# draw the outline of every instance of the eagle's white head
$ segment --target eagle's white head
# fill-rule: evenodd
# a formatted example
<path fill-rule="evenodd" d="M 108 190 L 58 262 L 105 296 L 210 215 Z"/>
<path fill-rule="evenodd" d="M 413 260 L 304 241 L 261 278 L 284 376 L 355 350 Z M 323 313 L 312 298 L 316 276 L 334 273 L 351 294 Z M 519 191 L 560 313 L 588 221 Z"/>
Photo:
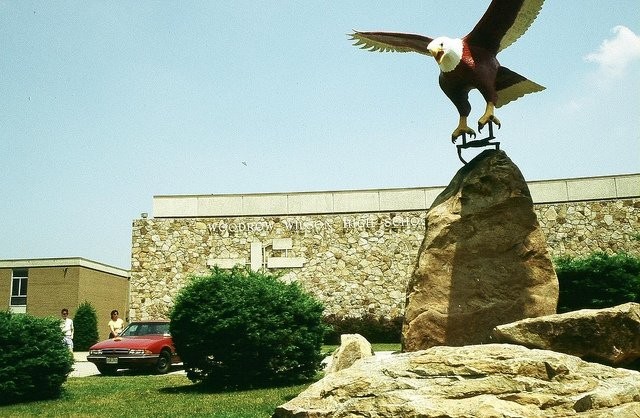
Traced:
<path fill-rule="evenodd" d="M 463 50 L 463 44 L 462 39 L 453 39 L 446 37 L 439 37 L 432 40 L 427 47 L 430 54 L 434 57 L 442 72 L 447 72 L 451 71 L 458 65 L 462 58 Z"/>

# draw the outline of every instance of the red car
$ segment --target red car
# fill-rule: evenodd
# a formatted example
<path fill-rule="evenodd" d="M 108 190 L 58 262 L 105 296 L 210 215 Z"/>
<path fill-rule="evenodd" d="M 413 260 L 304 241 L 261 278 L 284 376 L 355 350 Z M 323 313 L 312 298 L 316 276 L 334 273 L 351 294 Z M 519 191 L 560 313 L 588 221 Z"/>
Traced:
<path fill-rule="evenodd" d="M 95 364 L 101 374 L 110 375 L 115 373 L 118 368 L 148 368 L 160 374 L 167 373 L 173 364 L 182 362 L 177 354 L 171 337 L 169 333 L 169 321 L 141 321 L 131 323 L 123 330 L 121 334 L 117 337 L 100 342 L 90 347 L 87 360 Z"/>

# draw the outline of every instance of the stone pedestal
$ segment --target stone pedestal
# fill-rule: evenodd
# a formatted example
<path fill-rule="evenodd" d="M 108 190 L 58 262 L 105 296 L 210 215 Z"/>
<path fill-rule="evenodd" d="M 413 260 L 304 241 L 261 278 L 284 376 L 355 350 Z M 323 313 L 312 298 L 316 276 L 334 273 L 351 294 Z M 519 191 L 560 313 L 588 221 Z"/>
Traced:
<path fill-rule="evenodd" d="M 420 249 L 416 266 L 407 289 L 406 308 L 402 339 L 403 351 L 415 351 L 439 345 L 459 346 L 489 342 L 492 329 L 497 326 L 530 317 L 555 314 L 558 297 L 558 281 L 536 217 L 528 187 L 520 171 L 503 151 L 489 150 L 482 153 L 459 171 L 448 186 L 437 198 L 427 213 L 425 236 Z"/>

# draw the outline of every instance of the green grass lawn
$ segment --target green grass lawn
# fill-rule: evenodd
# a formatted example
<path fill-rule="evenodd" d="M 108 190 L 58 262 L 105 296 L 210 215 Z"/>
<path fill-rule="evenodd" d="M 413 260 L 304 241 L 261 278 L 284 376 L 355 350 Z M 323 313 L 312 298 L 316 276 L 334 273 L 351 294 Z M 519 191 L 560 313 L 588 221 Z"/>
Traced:
<path fill-rule="evenodd" d="M 76 378 L 69 378 L 63 386 L 63 394 L 59 399 L 18 404 L 0 407 L 0 417 L 7 417 L 188 417 L 251 418 L 270 417 L 277 406 L 282 404 L 295 397 L 310 384 L 295 385 L 277 388 L 227 392 L 210 392 L 202 391 L 185 376 L 178 374 L 165 375 L 95 376 Z M 374 351 L 396 351 L 400 349 L 400 344 L 373 344 Z M 329 354 L 338 346 L 323 346 L 322 353 Z"/>
<path fill-rule="evenodd" d="M 282 404 L 296 396 L 309 385 L 290 386 L 278 388 L 243 391 L 210 393 L 200 391 L 185 375 L 137 375 L 135 376 L 95 376 L 79 378 L 69 378 L 63 387 L 64 391 L 62 397 L 56 400 L 33 402 L 0 407 L 0 416 L 5 417 L 169 417 L 214 417 L 245 418 L 270 417 L 278 405 Z"/>

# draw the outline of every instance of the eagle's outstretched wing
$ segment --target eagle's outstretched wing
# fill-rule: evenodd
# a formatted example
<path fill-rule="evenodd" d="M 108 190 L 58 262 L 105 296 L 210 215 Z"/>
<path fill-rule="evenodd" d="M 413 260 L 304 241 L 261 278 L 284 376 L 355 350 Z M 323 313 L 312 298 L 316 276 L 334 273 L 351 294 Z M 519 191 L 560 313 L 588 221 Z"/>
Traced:
<path fill-rule="evenodd" d="M 350 39 L 356 41 L 353 45 L 358 46 L 365 50 L 384 52 L 415 52 L 427 55 L 431 55 L 427 48 L 432 39 L 421 35 L 404 33 L 380 32 L 361 32 L 355 31 L 350 35 Z"/>
<path fill-rule="evenodd" d="M 509 46 L 525 33 L 536 18 L 542 7 L 544 0 L 493 0 L 483 16 L 474 28 L 464 39 L 468 44 L 482 47 L 497 54 L 500 51 Z"/>

